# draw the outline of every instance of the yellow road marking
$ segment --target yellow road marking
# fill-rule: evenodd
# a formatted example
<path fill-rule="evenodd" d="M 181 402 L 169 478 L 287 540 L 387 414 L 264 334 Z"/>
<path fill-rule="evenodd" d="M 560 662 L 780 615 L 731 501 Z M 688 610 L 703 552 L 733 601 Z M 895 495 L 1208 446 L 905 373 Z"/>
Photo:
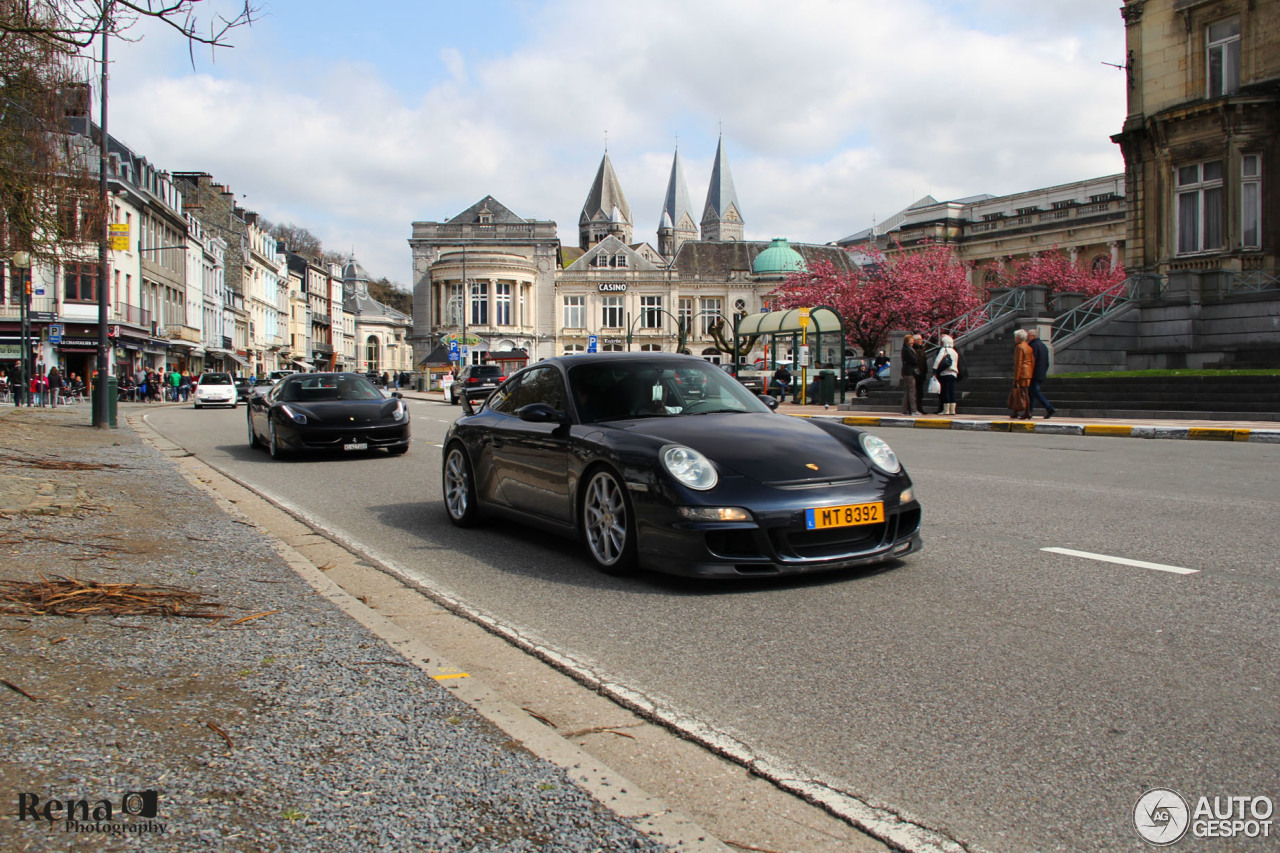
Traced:
<path fill-rule="evenodd" d="M 445 680 L 470 677 L 468 673 L 454 673 L 452 674 L 441 674 L 432 676 L 433 679 L 438 680 Z"/>
<path fill-rule="evenodd" d="M 1085 435 L 1111 436 L 1128 437 L 1132 435 L 1133 427 L 1125 425 L 1095 424 L 1084 425 L 1084 431 Z"/>

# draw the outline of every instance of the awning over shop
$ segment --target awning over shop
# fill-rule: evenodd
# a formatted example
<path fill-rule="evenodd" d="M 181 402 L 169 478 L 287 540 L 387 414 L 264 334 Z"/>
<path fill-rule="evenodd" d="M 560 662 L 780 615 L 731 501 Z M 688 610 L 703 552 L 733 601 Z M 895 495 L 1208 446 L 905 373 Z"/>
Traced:
<path fill-rule="evenodd" d="M 306 367 L 314 367 L 314 362 L 299 358 L 296 358 L 291 361 L 295 364 Z"/>
<path fill-rule="evenodd" d="M 225 352 L 225 356 L 235 361 L 244 367 L 249 367 L 250 363 L 248 360 L 234 352 L 229 351 Z"/>

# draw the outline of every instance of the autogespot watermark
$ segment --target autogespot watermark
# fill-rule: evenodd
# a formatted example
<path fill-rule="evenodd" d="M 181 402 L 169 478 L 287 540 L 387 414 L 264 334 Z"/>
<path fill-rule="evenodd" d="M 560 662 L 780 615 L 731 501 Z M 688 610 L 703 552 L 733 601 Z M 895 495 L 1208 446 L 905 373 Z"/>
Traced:
<path fill-rule="evenodd" d="M 1188 834 L 1197 839 L 1221 838 L 1226 839 L 1244 838 L 1251 839 L 1270 838 L 1275 802 L 1268 796 L 1200 796 L 1193 809 L 1181 794 L 1171 789 L 1155 788 L 1145 792 L 1136 803 L 1133 814 L 1134 824 L 1139 834 L 1145 841 L 1158 846 L 1172 845 Z"/>
<path fill-rule="evenodd" d="M 65 832 L 88 834 L 102 834 L 118 836 L 139 836 L 151 834 L 164 834 L 167 824 L 157 820 L 159 795 L 155 790 L 128 792 L 121 795 L 118 806 L 109 799 L 68 798 L 63 800 L 52 798 L 41 799 L 39 793 L 19 792 L 17 817 L 20 822 L 29 820 L 49 822 L 50 827 L 61 825 Z"/>

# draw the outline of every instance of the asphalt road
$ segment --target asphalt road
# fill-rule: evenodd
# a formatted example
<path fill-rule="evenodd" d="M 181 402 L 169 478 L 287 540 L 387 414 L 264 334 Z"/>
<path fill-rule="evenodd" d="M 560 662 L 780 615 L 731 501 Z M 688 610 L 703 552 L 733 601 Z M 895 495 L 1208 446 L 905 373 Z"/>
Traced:
<path fill-rule="evenodd" d="M 1148 787 L 1170 787 L 1189 797 L 1280 796 L 1280 684 L 1280 482 L 1274 477 L 1280 452 L 1274 445 L 909 430 L 883 430 L 913 475 L 925 512 L 925 552 L 884 569 L 799 580 L 714 584 L 652 576 L 616 580 L 596 573 L 577 543 L 504 523 L 465 533 L 448 525 L 439 495 L 440 436 L 460 409 L 432 401 L 411 401 L 415 441 L 407 457 L 359 456 L 277 463 L 246 446 L 243 406 L 234 411 L 158 408 L 148 418 L 167 437 L 217 466 L 324 521 L 326 525 L 551 648 L 739 741 L 755 753 L 975 847 L 994 851 L 1145 849 L 1133 826 L 1133 805 Z M 1279 828 L 1268 841 L 1205 840 L 1196 849 L 1273 849 Z M 1080 553 L 1140 561 L 1157 567 L 1103 561 Z"/>

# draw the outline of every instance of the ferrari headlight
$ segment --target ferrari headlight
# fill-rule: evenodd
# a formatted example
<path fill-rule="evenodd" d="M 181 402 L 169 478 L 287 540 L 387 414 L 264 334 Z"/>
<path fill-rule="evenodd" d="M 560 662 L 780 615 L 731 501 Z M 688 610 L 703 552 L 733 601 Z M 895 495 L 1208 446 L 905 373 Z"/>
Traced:
<path fill-rule="evenodd" d="M 407 414 L 407 410 L 402 401 L 398 400 L 391 414 L 393 419 L 397 421 L 403 420 Z"/>
<path fill-rule="evenodd" d="M 859 437 L 864 451 L 873 463 L 887 473 L 895 474 L 903 470 L 900 461 L 887 443 L 881 439 L 868 433 L 864 433 Z"/>
<path fill-rule="evenodd" d="M 307 423 L 307 416 L 301 412 L 293 409 L 286 404 L 282 404 L 280 408 L 283 413 L 297 423 L 302 424 Z"/>
<path fill-rule="evenodd" d="M 709 490 L 717 484 L 718 476 L 712 463 L 703 454 L 689 447 L 678 445 L 670 445 L 663 448 L 660 454 L 664 466 L 669 473 L 684 485 L 697 490 Z"/>

